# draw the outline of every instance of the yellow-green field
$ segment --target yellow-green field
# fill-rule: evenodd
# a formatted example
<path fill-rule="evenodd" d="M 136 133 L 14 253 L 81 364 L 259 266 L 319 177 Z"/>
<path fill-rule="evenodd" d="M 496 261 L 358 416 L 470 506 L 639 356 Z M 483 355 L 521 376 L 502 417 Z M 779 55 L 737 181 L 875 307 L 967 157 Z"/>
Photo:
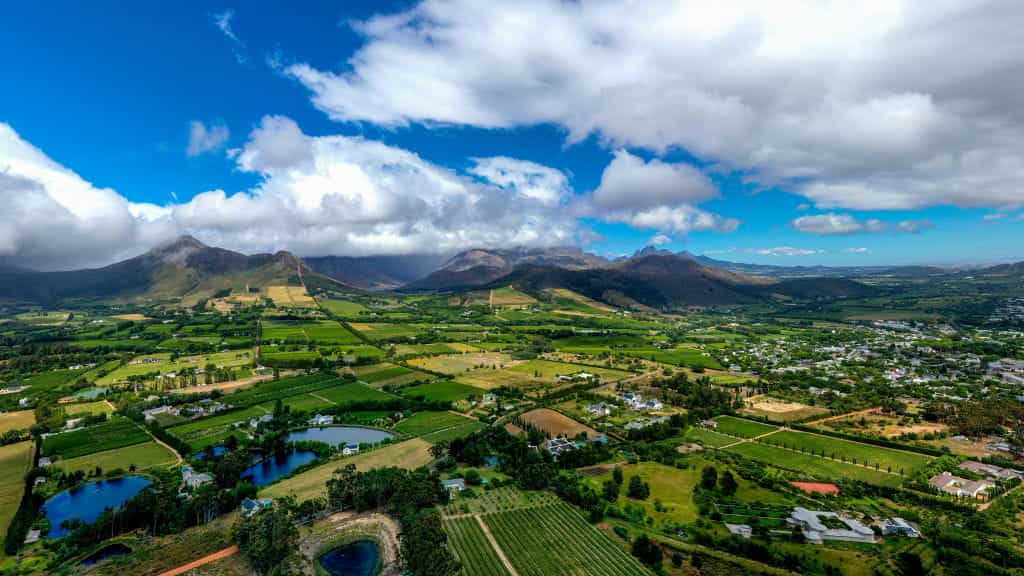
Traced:
<path fill-rule="evenodd" d="M 126 470 L 133 464 L 140 470 L 160 466 L 169 466 L 175 464 L 178 459 L 173 453 L 163 446 L 152 441 L 65 460 L 57 460 L 53 465 L 66 473 L 82 470 L 87 472 L 93 470 L 98 466 L 106 472 L 118 468 Z"/>
<path fill-rule="evenodd" d="M 444 355 L 419 358 L 414 358 L 408 361 L 410 365 L 432 371 L 455 376 L 471 370 L 481 368 L 502 367 L 513 363 L 510 354 L 491 352 L 475 353 Z"/>
<path fill-rule="evenodd" d="M 30 428 L 35 422 L 34 410 L 26 410 L 24 411 L 9 412 L 0 414 L 0 435 L 11 430 L 24 429 Z"/>
<path fill-rule="evenodd" d="M 87 415 L 109 414 L 113 412 L 111 405 L 104 401 L 95 401 L 93 402 L 70 404 L 64 405 L 65 412 L 70 417 L 77 417 Z"/>
<path fill-rule="evenodd" d="M 25 474 L 30 470 L 32 463 L 33 445 L 31 441 L 18 443 L 0 447 L 0 527 L 5 535 L 10 523 L 17 511 L 22 498 L 25 482 Z"/>
<path fill-rule="evenodd" d="M 151 354 L 138 356 L 95 382 L 99 385 L 103 385 L 126 381 L 131 376 L 136 376 L 156 372 L 162 373 L 177 372 L 187 368 L 202 368 L 209 364 L 226 367 L 238 367 L 247 366 L 251 363 L 253 356 L 252 352 L 248 350 L 237 350 L 204 355 L 182 356 L 172 362 L 170 353 Z"/>
<path fill-rule="evenodd" d="M 421 439 L 416 438 L 352 457 L 333 460 L 322 465 L 273 485 L 260 492 L 262 496 L 279 497 L 294 495 L 300 500 L 326 496 L 326 483 L 332 476 L 335 470 L 349 464 L 355 464 L 359 470 L 363 471 L 378 467 L 395 466 L 410 469 L 414 469 L 429 464 L 431 460 L 429 449 L 431 444 Z"/>
<path fill-rule="evenodd" d="M 266 296 L 270 298 L 276 306 L 283 307 L 310 307 L 315 306 L 315 301 L 305 290 L 303 286 L 267 286 L 265 289 Z"/>

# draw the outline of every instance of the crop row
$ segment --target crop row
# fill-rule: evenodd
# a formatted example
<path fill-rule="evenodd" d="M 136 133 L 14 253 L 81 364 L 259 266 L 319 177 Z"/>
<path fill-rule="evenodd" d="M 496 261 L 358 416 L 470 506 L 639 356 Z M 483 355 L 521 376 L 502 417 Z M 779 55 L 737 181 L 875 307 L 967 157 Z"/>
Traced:
<path fill-rule="evenodd" d="M 449 542 L 463 566 L 463 576 L 496 576 L 508 574 L 497 553 L 491 545 L 475 517 L 461 517 L 444 521 L 444 527 L 449 537 Z"/>
<path fill-rule="evenodd" d="M 586 522 L 580 515 L 563 502 L 549 507 L 495 513 L 484 516 L 486 523 L 518 572 L 522 576 L 542 576 L 587 574 L 593 576 L 608 576 L 649 575 L 648 571 L 635 559 L 620 548 L 607 536 Z"/>
<path fill-rule="evenodd" d="M 69 459 L 141 443 L 148 441 L 150 437 L 133 422 L 125 418 L 115 417 L 110 421 L 83 429 L 59 434 L 46 438 L 43 443 L 43 453 L 48 456 L 58 456 L 64 459 Z"/>

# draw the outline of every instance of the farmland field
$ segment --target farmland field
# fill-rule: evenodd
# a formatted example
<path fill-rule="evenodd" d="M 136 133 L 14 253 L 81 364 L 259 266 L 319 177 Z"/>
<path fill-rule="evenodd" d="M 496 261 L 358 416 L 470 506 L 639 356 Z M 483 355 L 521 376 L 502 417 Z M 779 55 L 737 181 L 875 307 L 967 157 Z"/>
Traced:
<path fill-rule="evenodd" d="M 110 421 L 83 429 L 59 434 L 46 438 L 43 442 L 42 453 L 47 456 L 54 456 L 64 459 L 69 459 L 150 441 L 150 436 L 132 421 L 122 417 L 114 417 Z"/>
<path fill-rule="evenodd" d="M 183 356 L 171 362 L 171 353 L 150 354 L 136 357 L 129 362 L 106 375 L 96 380 L 96 384 L 103 385 L 125 381 L 131 376 L 138 376 L 155 372 L 159 373 L 178 372 L 185 368 L 202 368 L 208 364 L 226 367 L 235 367 L 248 366 L 252 360 L 252 354 L 249 350 L 220 352 L 214 354 Z"/>
<path fill-rule="evenodd" d="M 748 442 L 735 445 L 726 450 L 766 464 L 806 474 L 813 478 L 832 479 L 851 479 L 882 486 L 893 487 L 899 486 L 903 480 L 900 476 L 847 463 L 833 461 L 807 454 L 800 453 L 756 442 Z"/>
<path fill-rule="evenodd" d="M 819 415 L 826 415 L 830 412 L 827 408 L 817 407 L 778 399 L 767 396 L 756 396 L 746 400 L 747 406 L 741 411 L 745 414 L 769 418 L 773 420 L 789 422 Z"/>
<path fill-rule="evenodd" d="M 763 440 L 774 445 L 780 444 L 786 447 L 800 449 L 816 453 L 822 453 L 826 456 L 851 460 L 873 466 L 877 464 L 884 470 L 891 467 L 893 472 L 902 471 L 909 474 L 927 465 L 932 458 L 925 455 L 866 444 L 816 434 L 787 430 L 769 436 Z"/>
<path fill-rule="evenodd" d="M 681 347 L 669 349 L 652 348 L 643 349 L 628 349 L 620 351 L 624 354 L 631 356 L 643 358 L 663 363 L 694 368 L 703 368 L 721 370 L 722 366 L 717 360 L 698 349 L 686 347 Z"/>
<path fill-rule="evenodd" d="M 396 356 L 400 357 L 423 356 L 449 354 L 479 351 L 476 347 L 467 344 L 455 342 L 437 342 L 439 343 L 421 344 L 400 344 L 395 347 L 396 351 Z"/>
<path fill-rule="evenodd" d="M 546 408 L 540 408 L 522 414 L 521 419 L 539 429 L 554 437 L 563 436 L 574 439 L 579 433 L 585 433 L 588 437 L 593 438 L 601 436 L 599 432 L 577 421 L 554 410 Z"/>
<path fill-rule="evenodd" d="M 409 364 L 435 372 L 452 375 L 462 374 L 470 370 L 481 368 L 489 368 L 493 366 L 501 367 L 512 362 L 511 356 L 507 354 L 490 352 L 446 355 L 409 359 Z"/>
<path fill-rule="evenodd" d="M 385 340 L 410 337 L 420 334 L 422 330 L 414 326 L 406 324 L 378 323 L 351 323 L 352 328 L 362 333 L 372 340 Z"/>
<path fill-rule="evenodd" d="M 349 382 L 342 384 L 333 386 L 313 392 L 314 396 L 322 398 L 334 404 L 341 405 L 367 401 L 386 400 L 394 397 L 386 393 L 379 391 L 356 382 Z"/>
<path fill-rule="evenodd" d="M 341 317 L 354 317 L 368 311 L 366 307 L 359 303 L 345 300 L 331 299 L 319 300 L 320 305 L 334 315 Z"/>
<path fill-rule="evenodd" d="M 529 295 L 509 287 L 491 290 L 489 296 L 490 304 L 494 306 L 526 305 L 536 302 L 536 299 Z"/>
<path fill-rule="evenodd" d="M 199 451 L 207 446 L 216 444 L 227 438 L 232 432 L 232 425 L 236 423 L 245 422 L 252 418 L 264 415 L 268 412 L 256 405 L 245 409 L 217 415 L 170 428 L 167 431 L 176 437 L 186 442 L 193 451 Z"/>
<path fill-rule="evenodd" d="M 459 438 L 463 438 L 484 428 L 484 424 L 475 420 L 467 419 L 465 423 L 459 424 L 453 427 L 444 429 L 422 436 L 421 439 L 433 444 L 444 442 L 449 442 Z"/>
<path fill-rule="evenodd" d="M 404 433 L 418 436 L 438 431 L 443 429 L 465 424 L 474 421 L 464 417 L 448 412 L 420 412 L 399 422 L 394 428 L 398 431 Z"/>
<path fill-rule="evenodd" d="M 730 416 L 719 416 L 714 419 L 718 424 L 717 431 L 724 434 L 746 438 L 752 438 L 778 430 L 776 426 Z"/>
<path fill-rule="evenodd" d="M 547 507 L 492 513 L 482 517 L 520 576 L 543 576 L 587 574 L 593 576 L 610 576 L 649 575 L 648 570 L 599 530 L 585 521 L 578 513 L 566 504 L 560 503 Z"/>
<path fill-rule="evenodd" d="M 27 441 L 0 447 L 0 529 L 5 534 L 20 505 L 25 485 L 25 476 L 32 466 L 33 442 Z"/>
<path fill-rule="evenodd" d="M 92 402 L 69 404 L 64 406 L 66 412 L 69 417 L 88 415 L 109 414 L 113 412 L 111 405 L 104 401 L 96 401 Z"/>
<path fill-rule="evenodd" d="M 294 494 L 300 500 L 318 497 L 324 497 L 326 493 L 326 481 L 331 478 L 335 470 L 349 464 L 353 464 L 361 471 L 380 467 L 397 466 L 408 469 L 413 469 L 429 464 L 431 460 L 429 450 L 430 444 L 420 439 L 413 439 L 390 445 L 354 456 L 333 460 L 270 486 L 261 491 L 260 495 L 275 498 Z"/>
<path fill-rule="evenodd" d="M 24 429 L 28 429 L 36 422 L 35 418 L 35 414 L 33 410 L 22 410 L 24 411 L 9 412 L 0 414 L 0 435 L 11 430 Z"/>
<path fill-rule="evenodd" d="M 301 286 L 290 286 L 277 285 L 273 286 L 267 286 L 265 290 L 267 297 L 271 299 L 276 306 L 283 307 L 293 306 L 304 307 L 309 307 L 315 305 L 313 298 L 306 293 L 305 289 Z"/>
<path fill-rule="evenodd" d="M 689 429 L 685 434 L 684 438 L 689 441 L 696 442 L 708 448 L 720 448 L 738 442 L 735 438 L 706 429 L 697 427 Z"/>
<path fill-rule="evenodd" d="M 455 402 L 473 397 L 477 397 L 482 395 L 485 391 L 478 388 L 457 382 L 448 381 L 446 382 L 436 382 L 418 385 L 402 389 L 401 395 L 411 398 L 423 398 L 429 401 L 434 401 Z"/>
<path fill-rule="evenodd" d="M 449 537 L 449 545 L 463 564 L 462 575 L 467 576 L 499 576 L 508 574 L 500 558 L 487 538 L 480 525 L 479 520 L 474 516 L 448 519 L 444 521 L 444 528 Z"/>
<path fill-rule="evenodd" d="M 65 473 L 80 471 L 88 472 L 94 470 L 97 466 L 107 471 L 117 468 L 127 470 L 133 463 L 139 471 L 157 466 L 170 465 L 177 463 L 177 457 L 165 447 L 153 441 L 149 441 L 131 446 L 109 450 L 69 459 L 63 459 L 55 462 L 54 467 Z"/>
<path fill-rule="evenodd" d="M 315 391 L 327 388 L 337 383 L 340 379 L 322 374 L 311 374 L 313 375 L 302 376 L 261 383 L 254 387 L 236 393 L 227 397 L 225 401 L 234 406 L 245 407 L 285 398 L 291 396 Z"/>
<path fill-rule="evenodd" d="M 559 376 L 569 376 L 582 372 L 600 376 L 604 381 L 616 381 L 631 374 L 624 371 L 546 360 L 536 359 L 509 365 L 505 369 L 493 370 L 483 369 L 467 373 L 458 377 L 459 380 L 485 389 L 490 389 L 506 386 L 518 387 L 523 389 L 548 388 L 572 385 L 572 382 L 563 382 L 558 379 Z"/>

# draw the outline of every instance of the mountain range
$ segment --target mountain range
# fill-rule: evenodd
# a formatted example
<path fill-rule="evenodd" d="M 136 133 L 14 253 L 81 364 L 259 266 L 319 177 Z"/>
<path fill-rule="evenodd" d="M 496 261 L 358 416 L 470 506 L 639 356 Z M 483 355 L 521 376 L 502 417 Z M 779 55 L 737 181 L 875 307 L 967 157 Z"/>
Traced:
<path fill-rule="evenodd" d="M 885 277 L 923 278 L 954 275 L 958 272 L 923 266 L 885 267 L 786 267 L 736 263 L 648 247 L 628 257 L 609 259 L 574 248 L 471 249 L 452 256 L 422 255 L 359 257 L 326 256 L 302 258 L 285 251 L 249 255 L 206 245 L 190 236 L 184 236 L 140 255 L 102 268 L 52 272 L 0 267 L 0 300 L 54 305 L 66 301 L 180 301 L 187 304 L 221 293 L 304 282 L 309 289 L 332 288 L 336 290 L 397 290 L 405 292 L 468 291 L 510 286 L 532 293 L 563 287 L 591 298 L 621 306 L 667 309 L 672 307 L 863 297 L 876 293 L 879 289 L 859 281 Z M 974 277 L 1024 278 L 1024 263 L 995 266 L 970 272 Z"/>

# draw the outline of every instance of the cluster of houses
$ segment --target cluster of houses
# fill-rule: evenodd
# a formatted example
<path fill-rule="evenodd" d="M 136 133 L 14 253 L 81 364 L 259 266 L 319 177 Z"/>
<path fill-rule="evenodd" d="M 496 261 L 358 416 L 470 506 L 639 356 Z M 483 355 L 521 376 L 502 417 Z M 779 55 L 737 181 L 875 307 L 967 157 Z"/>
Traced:
<path fill-rule="evenodd" d="M 959 465 L 961 469 L 986 477 L 978 480 L 969 480 L 945 471 L 930 478 L 928 482 L 931 487 L 943 493 L 963 498 L 983 499 L 988 497 L 989 490 L 997 486 L 997 482 L 1018 479 L 1024 479 L 1024 473 L 1015 470 L 975 461 L 966 461 Z"/>
<path fill-rule="evenodd" d="M 619 396 L 620 400 L 624 402 L 629 407 L 635 410 L 658 410 L 663 408 L 663 404 L 659 401 L 655 399 L 649 399 L 645 401 L 641 395 L 627 391 Z"/>
<path fill-rule="evenodd" d="M 873 544 L 877 542 L 876 529 L 857 520 L 829 511 L 811 510 L 796 506 L 786 520 L 787 526 L 801 532 L 808 543 L 821 544 L 826 541 L 835 541 Z M 877 531 L 886 536 L 901 536 L 916 538 L 921 536 L 917 527 L 902 518 L 893 517 L 884 519 L 876 523 Z M 730 533 L 749 539 L 753 531 L 748 524 L 725 524 Z"/>
<path fill-rule="evenodd" d="M 989 373 L 998 378 L 1003 382 L 1007 384 L 1016 385 L 1020 386 L 1024 385 L 1024 360 L 1008 359 L 1003 359 L 989 364 Z"/>
<path fill-rule="evenodd" d="M 158 415 L 165 414 L 175 416 L 180 416 L 185 411 L 187 416 L 196 418 L 209 416 L 228 408 L 225 404 L 208 399 L 204 399 L 198 403 L 184 407 L 179 407 L 168 405 L 163 405 L 142 411 L 146 422 L 150 422 L 155 420 Z"/>

